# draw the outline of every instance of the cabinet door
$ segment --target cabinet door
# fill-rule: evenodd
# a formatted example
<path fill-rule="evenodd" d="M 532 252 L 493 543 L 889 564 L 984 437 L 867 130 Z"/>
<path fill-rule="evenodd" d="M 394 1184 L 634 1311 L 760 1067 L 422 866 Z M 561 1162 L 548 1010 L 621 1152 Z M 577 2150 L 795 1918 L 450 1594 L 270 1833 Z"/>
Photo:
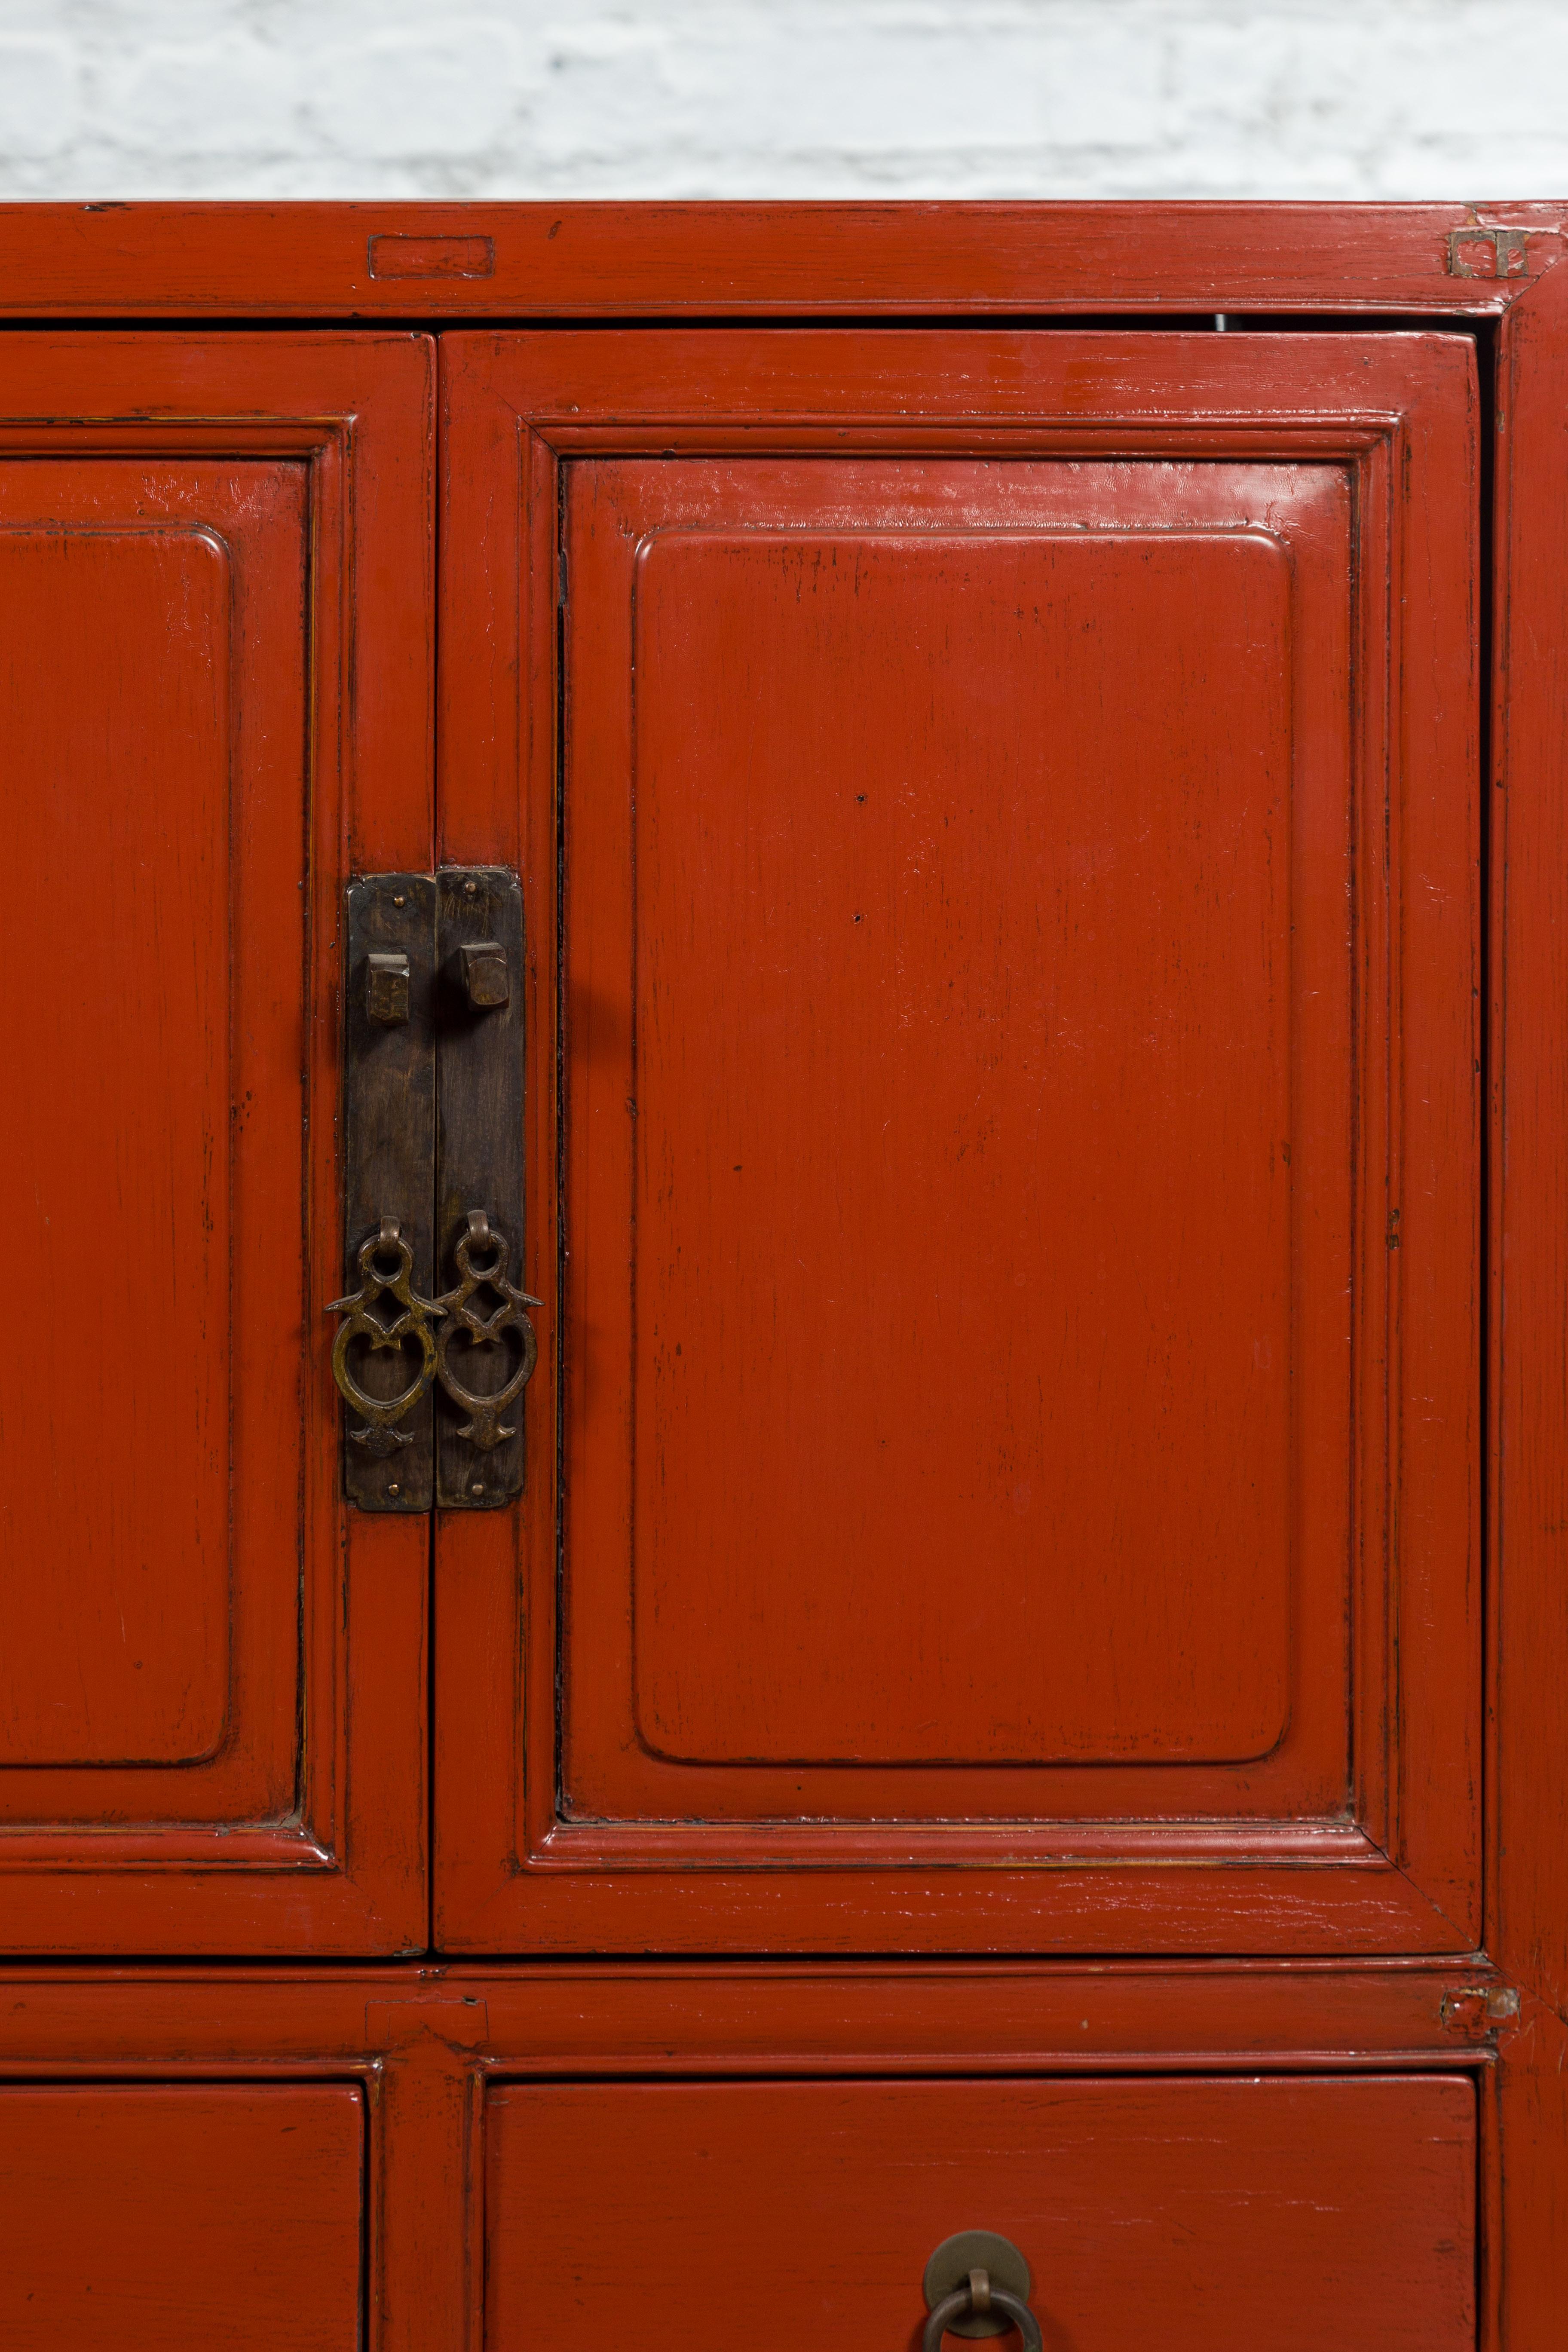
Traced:
<path fill-rule="evenodd" d="M 1 940 L 13 1123 L 0 1179 L 16 1336 L 0 1368 L 5 1472 L 0 1518 L 0 1946 L 14 1950 L 386 1950 L 423 1943 L 425 1528 L 347 1520 L 338 1493 L 336 1412 L 322 1308 L 341 1286 L 336 1151 L 340 904 L 350 866 L 426 863 L 429 847 L 431 344 L 413 335 L 108 335 L 12 337 L 0 390 L 0 788 L 7 855 Z"/>
<path fill-rule="evenodd" d="M 1478 927 L 1476 372 L 1468 337 L 982 332 L 456 335 L 446 342 L 442 819 L 448 856 L 521 859 L 529 933 L 529 1287 L 546 1300 L 518 1517 L 448 1525 L 439 1536 L 437 1789 L 440 1937 L 457 1948 L 1464 1949 L 1477 1937 Z"/>

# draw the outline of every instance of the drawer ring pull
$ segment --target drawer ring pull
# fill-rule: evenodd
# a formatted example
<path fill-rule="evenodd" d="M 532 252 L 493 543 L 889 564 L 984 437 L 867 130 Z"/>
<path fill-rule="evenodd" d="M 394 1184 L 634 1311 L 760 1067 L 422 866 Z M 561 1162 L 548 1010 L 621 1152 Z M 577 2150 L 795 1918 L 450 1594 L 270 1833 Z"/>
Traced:
<path fill-rule="evenodd" d="M 1039 2322 L 1025 2300 L 994 2283 L 988 2272 L 980 2267 L 971 2272 L 963 2284 L 931 2308 L 922 2336 L 922 2352 L 939 2352 L 944 2332 L 955 2322 L 973 2314 L 1002 2313 L 1019 2331 L 1026 2352 L 1042 2352 L 1043 2338 Z"/>

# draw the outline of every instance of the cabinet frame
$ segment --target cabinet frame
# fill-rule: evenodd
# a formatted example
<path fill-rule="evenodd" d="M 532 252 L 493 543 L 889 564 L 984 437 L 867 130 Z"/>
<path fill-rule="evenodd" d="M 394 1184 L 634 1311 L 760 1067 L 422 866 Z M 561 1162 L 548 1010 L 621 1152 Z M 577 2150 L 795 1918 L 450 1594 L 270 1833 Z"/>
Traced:
<path fill-rule="evenodd" d="M 800 1967 L 677 1972 L 701 1989 L 703 2031 L 779 2047 L 792 2004 L 825 2002 L 851 2042 L 897 2029 L 906 2062 L 978 2040 L 1003 2058 L 1054 2037 L 1010 2021 L 1005 1983 L 1042 2004 L 1085 1980 L 1145 2013 L 1142 2063 L 1238 2048 L 1243 2019 L 1299 2000 L 1292 2063 L 1345 2064 L 1368 2050 L 1438 2057 L 1434 2016 L 1485 1981 L 1520 2002 L 1519 2020 L 1477 2054 L 1488 2080 L 1481 2344 L 1523 2352 L 1553 2338 L 1568 2299 L 1568 2252 L 1554 2224 L 1568 2166 L 1568 1074 L 1560 1040 L 1568 986 L 1568 635 L 1562 550 L 1568 545 L 1568 477 L 1561 422 L 1568 398 L 1568 205 L 304 205 L 0 206 L 0 315 L 19 323 L 539 320 L 1026 318 L 1042 321 L 1470 320 L 1491 362 L 1494 572 L 1489 600 L 1491 842 L 1489 1123 L 1495 1172 L 1489 1209 L 1486 1961 L 1475 1968 L 1259 1962 L 936 1970 L 921 1962 L 850 1972 L 865 1993 L 844 1999 L 845 1972 Z M 68 1971 L 38 1980 L 5 1969 L 5 2063 L 19 2071 L 339 2070 L 373 2081 L 378 2277 L 368 2338 L 381 2352 L 472 2348 L 459 2220 L 469 2069 L 465 1971 L 297 1974 Z M 624 2066 L 670 2042 L 669 1976 L 630 1967 L 554 1973 L 551 1985 L 594 1983 Z M 491 2017 L 539 2001 L 538 1979 L 497 1969 Z M 574 2032 L 559 2006 L 536 2032 L 567 2053 Z M 1208 2042 L 1193 2021 L 1196 1981 L 1207 1986 Z M 364 864 L 394 865 L 406 853 L 367 842 Z M 483 845 L 448 839 L 446 855 L 473 858 Z M 1423 2024 L 1400 2006 L 1420 1986 Z"/>
<path fill-rule="evenodd" d="M 1516 2054 L 1537 2043 L 1545 2019 L 1538 2009 L 1501 2028 L 1488 2022 L 1474 1998 L 1496 1979 L 1444 1963 L 1342 1965 L 914 1963 L 901 1965 L 572 1963 L 528 1968 L 8 1971 L 0 2009 L 0 2099 L 6 2083 L 347 2081 L 363 2084 L 368 2127 L 364 2340 L 371 2352 L 482 2352 L 484 2341 L 484 2132 L 487 2087 L 495 2081 L 720 2081 L 1147 2074 L 1473 2074 L 1477 2085 L 1482 2178 L 1495 2178 L 1500 2117 L 1506 2126 Z M 1515 2338 L 1503 2334 L 1493 2194 L 1483 2188 L 1479 2289 L 1481 2352 L 1548 2340 L 1521 2317 Z"/>

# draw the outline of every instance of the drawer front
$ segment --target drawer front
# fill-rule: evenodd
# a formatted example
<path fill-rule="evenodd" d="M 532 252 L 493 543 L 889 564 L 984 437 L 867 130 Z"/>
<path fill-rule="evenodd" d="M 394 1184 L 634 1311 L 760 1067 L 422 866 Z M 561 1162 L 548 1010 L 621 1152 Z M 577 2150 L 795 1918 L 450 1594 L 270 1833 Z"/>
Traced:
<path fill-rule="evenodd" d="M 1444 2076 L 913 2082 L 510 2084 L 491 2094 L 486 2127 L 487 2352 L 565 2352 L 621 2340 L 672 2348 L 742 2337 L 758 2352 L 834 2352 L 849 2344 L 909 2347 L 925 2317 L 921 2273 L 934 2246 L 962 2228 L 1000 2231 L 1026 2254 L 1047 2352 L 1121 2352 L 1156 2340 L 1164 2352 L 1457 2352 L 1475 2343 L 1476 2094 L 1468 2078 Z"/>
<path fill-rule="evenodd" d="M 148 2085 L 7 2088 L 0 2092 L 0 2338 L 10 2352 L 355 2352 L 360 2337 L 363 2098 L 353 2085 Z"/>

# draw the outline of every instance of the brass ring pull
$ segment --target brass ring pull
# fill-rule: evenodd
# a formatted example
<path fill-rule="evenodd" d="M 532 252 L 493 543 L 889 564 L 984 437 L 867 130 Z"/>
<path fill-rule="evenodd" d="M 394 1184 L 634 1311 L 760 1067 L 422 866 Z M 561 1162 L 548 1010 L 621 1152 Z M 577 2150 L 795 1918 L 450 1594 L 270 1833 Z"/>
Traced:
<path fill-rule="evenodd" d="M 931 2308 L 922 2335 L 922 2352 L 939 2352 L 943 2335 L 953 2323 L 973 2315 L 1003 2314 L 1018 2330 L 1026 2352 L 1042 2352 L 1043 2338 L 1039 2322 L 1025 2300 L 995 2284 L 984 2268 L 972 2270 L 963 2284 Z"/>
<path fill-rule="evenodd" d="M 945 2331 L 968 2339 L 998 2338 L 1016 2326 L 1026 2352 L 1042 2352 L 1042 2328 L 1027 2305 L 1033 2284 L 1028 2263 L 1016 2244 L 994 2231 L 968 2228 L 944 2240 L 928 2258 L 921 2286 L 929 2315 L 923 2334 L 923 2352 L 938 2352 Z"/>
<path fill-rule="evenodd" d="M 490 1450 L 516 1434 L 516 1426 L 504 1423 L 501 1416 L 516 1401 L 536 1367 L 537 1339 L 526 1309 L 542 1302 L 513 1286 L 506 1278 L 510 1244 L 490 1223 L 487 1210 L 468 1211 L 465 1230 L 454 1251 L 460 1284 L 436 1303 L 448 1318 L 434 1342 L 435 1370 L 448 1399 L 469 1418 L 458 1433 L 480 1449 Z M 499 1390 L 479 1393 L 468 1388 L 453 1371 L 447 1354 L 452 1339 L 459 1330 L 471 1346 L 500 1343 L 508 1328 L 519 1332 L 521 1357 L 510 1378 Z M 476 1294 L 488 1287 L 501 1303 L 487 1317 L 471 1304 Z M 476 1251 L 489 1263 L 477 1268 L 473 1261 Z"/>
<path fill-rule="evenodd" d="M 383 1216 L 377 1232 L 362 1244 L 357 1254 L 360 1290 L 330 1305 L 326 1312 L 347 1314 L 334 1339 L 331 1364 L 338 1389 L 351 1407 L 364 1417 L 365 1427 L 348 1430 L 351 1440 L 382 1457 L 413 1443 L 413 1435 L 395 1427 L 428 1390 L 437 1369 L 437 1349 L 431 1322 L 444 1312 L 443 1304 L 421 1299 L 411 1289 L 413 1250 L 402 1235 L 399 1219 Z M 420 1344 L 421 1360 L 415 1380 L 399 1394 L 386 1401 L 371 1396 L 354 1380 L 347 1362 L 349 1346 L 356 1337 L 367 1339 L 372 1349 L 400 1349 L 410 1336 Z M 374 1310 L 384 1295 L 395 1301 L 400 1311 L 387 1321 Z M 387 1259 L 397 1261 L 395 1274 L 382 1270 Z"/>

